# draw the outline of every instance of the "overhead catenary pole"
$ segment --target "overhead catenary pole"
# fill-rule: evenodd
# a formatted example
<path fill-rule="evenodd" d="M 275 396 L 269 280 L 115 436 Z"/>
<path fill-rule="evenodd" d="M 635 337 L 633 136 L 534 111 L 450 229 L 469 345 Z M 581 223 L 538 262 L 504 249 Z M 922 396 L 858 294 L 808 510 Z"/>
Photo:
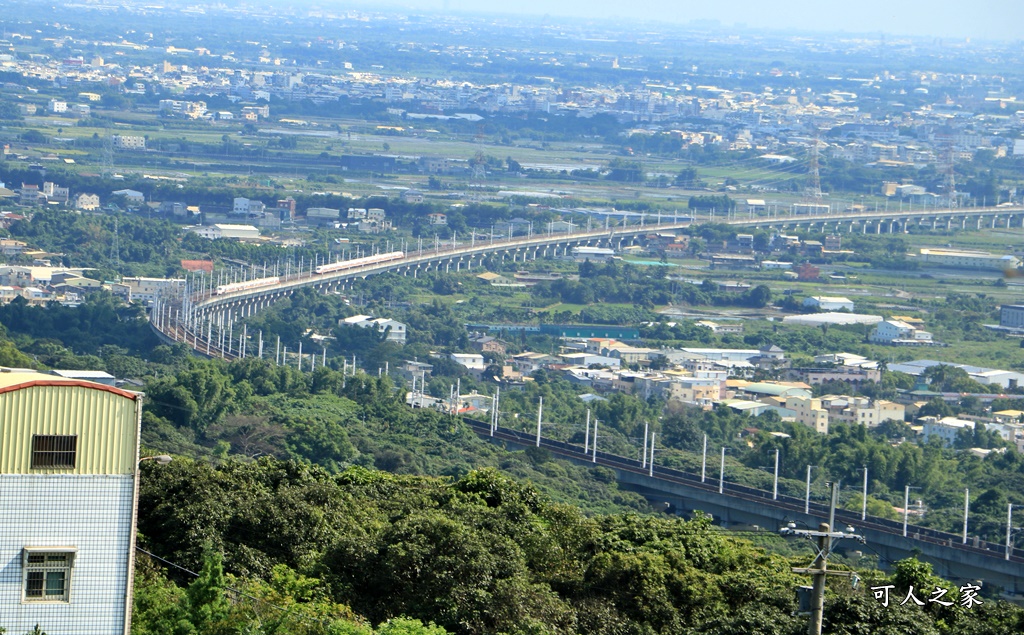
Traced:
<path fill-rule="evenodd" d="M 701 466 L 701 482 L 704 483 L 706 479 L 706 471 L 707 449 L 707 436 L 705 433 L 703 441 L 702 468 Z"/>
<path fill-rule="evenodd" d="M 642 467 L 647 467 L 647 454 L 648 434 L 649 424 L 645 421 L 644 428 L 643 456 L 642 459 Z"/>
<path fill-rule="evenodd" d="M 841 483 L 838 481 L 829 484 L 831 488 L 829 523 L 830 527 L 835 527 L 835 516 L 839 492 L 841 488 Z"/>
<path fill-rule="evenodd" d="M 774 475 L 773 482 L 773 500 L 777 500 L 778 496 L 778 487 L 779 465 L 779 455 L 780 457 L 779 449 L 775 449 L 775 454 Z"/>
<path fill-rule="evenodd" d="M 811 471 L 814 466 L 808 465 L 807 468 L 806 486 L 805 495 L 805 514 L 809 514 L 810 484 L 811 486 Z"/>
<path fill-rule="evenodd" d="M 539 401 L 537 417 L 536 440 L 536 447 L 540 447 L 541 436 L 542 422 L 543 400 L 543 396 L 539 397 Z"/>
<path fill-rule="evenodd" d="M 651 435 L 650 449 L 649 464 L 648 466 L 649 470 L 649 476 L 653 478 L 654 462 L 654 454 L 655 448 L 656 432 L 652 432 Z"/>
<path fill-rule="evenodd" d="M 493 402 L 493 416 L 492 421 L 491 436 L 493 436 L 495 431 L 497 430 L 500 418 L 500 413 L 499 409 L 500 405 L 500 385 L 496 390 L 495 396 Z"/>
<path fill-rule="evenodd" d="M 962 543 L 965 544 L 967 543 L 968 535 L 968 525 L 969 503 L 969 488 L 965 488 L 964 507 L 964 515 L 963 526 Z"/>
<path fill-rule="evenodd" d="M 586 412 L 586 425 L 585 438 L 584 455 L 586 455 L 589 450 L 590 424 L 591 412 L 589 409 Z"/>
<path fill-rule="evenodd" d="M 726 449 L 724 445 L 721 449 L 720 477 L 719 482 L 719 493 L 722 494 L 724 490 L 724 477 L 725 457 L 725 453 Z"/>
<path fill-rule="evenodd" d="M 868 469 L 866 464 L 863 469 L 864 473 L 863 478 L 862 507 L 861 521 L 866 520 L 867 501 L 868 491 Z"/>
<path fill-rule="evenodd" d="M 1010 560 L 1012 549 L 1012 516 L 1013 506 L 1011 502 L 1008 506 L 1007 524 L 1006 535 L 1006 545 L 1005 560 Z"/>
<path fill-rule="evenodd" d="M 595 417 L 594 423 L 594 427 L 592 443 L 592 462 L 596 463 L 596 459 L 598 438 L 598 421 Z"/>
<path fill-rule="evenodd" d="M 905 488 L 905 492 L 903 522 L 903 528 L 902 533 L 903 537 L 907 537 L 908 532 L 907 530 L 908 526 L 909 506 L 909 496 L 910 486 L 906 484 Z"/>

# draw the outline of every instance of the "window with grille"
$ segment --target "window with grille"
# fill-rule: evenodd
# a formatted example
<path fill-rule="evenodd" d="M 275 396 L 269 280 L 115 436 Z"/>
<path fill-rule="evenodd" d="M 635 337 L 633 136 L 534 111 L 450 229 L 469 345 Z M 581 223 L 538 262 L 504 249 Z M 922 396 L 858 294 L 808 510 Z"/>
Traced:
<path fill-rule="evenodd" d="M 72 468 L 76 467 L 77 447 L 77 435 L 34 435 L 32 441 L 32 468 Z"/>
<path fill-rule="evenodd" d="M 23 562 L 24 578 L 24 602 L 68 602 L 70 598 L 71 575 L 75 554 L 74 549 L 52 550 L 25 549 Z"/>

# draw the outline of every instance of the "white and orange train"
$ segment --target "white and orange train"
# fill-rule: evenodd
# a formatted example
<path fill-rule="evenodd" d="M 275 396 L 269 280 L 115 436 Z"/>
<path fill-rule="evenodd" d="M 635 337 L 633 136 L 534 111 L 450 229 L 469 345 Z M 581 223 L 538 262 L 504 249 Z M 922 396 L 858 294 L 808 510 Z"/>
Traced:
<path fill-rule="evenodd" d="M 315 267 L 313 275 L 320 275 L 345 271 L 400 260 L 406 256 L 401 250 L 384 253 L 326 264 Z M 279 276 L 255 279 L 242 282 L 220 285 L 215 288 L 213 295 L 220 295 L 278 285 L 282 280 Z"/>

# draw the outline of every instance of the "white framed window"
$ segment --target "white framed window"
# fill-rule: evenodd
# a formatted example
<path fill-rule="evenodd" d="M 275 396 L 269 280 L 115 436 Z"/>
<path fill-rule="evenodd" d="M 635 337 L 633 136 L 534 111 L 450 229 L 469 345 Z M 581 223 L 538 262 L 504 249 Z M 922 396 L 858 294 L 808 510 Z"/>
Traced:
<path fill-rule="evenodd" d="M 70 547 L 26 547 L 23 552 L 23 602 L 69 602 L 73 568 L 77 550 Z"/>

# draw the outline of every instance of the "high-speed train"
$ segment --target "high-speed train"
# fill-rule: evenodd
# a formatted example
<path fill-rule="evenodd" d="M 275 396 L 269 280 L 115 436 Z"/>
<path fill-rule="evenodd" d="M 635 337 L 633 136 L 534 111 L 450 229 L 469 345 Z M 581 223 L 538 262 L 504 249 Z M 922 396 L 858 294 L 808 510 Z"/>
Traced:
<path fill-rule="evenodd" d="M 313 275 L 320 275 L 339 272 L 399 260 L 406 256 L 401 250 L 384 253 L 326 264 L 315 267 Z M 283 280 L 279 277 L 275 276 L 216 286 L 212 295 L 222 295 L 235 292 L 261 288 L 277 285 Z"/>
<path fill-rule="evenodd" d="M 317 274 L 333 273 L 359 267 L 384 263 L 404 258 L 405 254 L 401 250 L 384 253 L 331 263 L 318 266 L 313 270 Z"/>
<path fill-rule="evenodd" d="M 281 281 L 280 277 L 269 277 L 267 278 L 259 278 L 241 282 L 219 285 L 214 290 L 213 295 L 221 295 L 234 292 L 276 285 Z"/>

